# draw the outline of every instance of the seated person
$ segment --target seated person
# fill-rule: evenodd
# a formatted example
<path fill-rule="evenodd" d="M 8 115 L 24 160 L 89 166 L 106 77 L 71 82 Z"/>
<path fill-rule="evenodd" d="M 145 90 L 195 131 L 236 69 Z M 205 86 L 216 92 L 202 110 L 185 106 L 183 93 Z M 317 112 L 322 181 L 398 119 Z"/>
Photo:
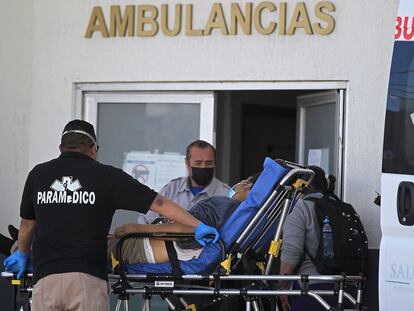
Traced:
<path fill-rule="evenodd" d="M 198 203 L 189 210 L 189 213 L 207 225 L 213 226 L 219 230 L 227 219 L 233 212 L 246 198 L 254 183 L 261 174 L 258 173 L 234 185 L 229 191 L 228 197 L 212 197 Z M 122 255 L 123 261 L 127 263 L 160 263 L 169 262 L 167 251 L 165 245 L 164 238 L 130 238 L 123 242 Z M 108 256 L 116 254 L 116 248 L 119 238 L 127 234 L 134 233 L 193 233 L 192 228 L 179 224 L 174 223 L 154 224 L 144 224 L 130 223 L 117 228 L 114 235 L 108 238 Z M 179 260 L 187 261 L 198 257 L 202 250 L 202 246 L 196 240 L 177 240 L 173 242 Z"/>

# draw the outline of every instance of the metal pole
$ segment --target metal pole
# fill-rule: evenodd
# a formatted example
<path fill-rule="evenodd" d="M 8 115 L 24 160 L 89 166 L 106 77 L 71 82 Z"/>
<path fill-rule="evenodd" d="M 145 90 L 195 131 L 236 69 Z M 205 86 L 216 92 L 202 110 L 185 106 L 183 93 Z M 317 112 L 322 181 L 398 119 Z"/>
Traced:
<path fill-rule="evenodd" d="M 115 311 L 120 311 L 121 301 L 122 300 L 118 299 L 117 302 L 116 306 Z"/>
<path fill-rule="evenodd" d="M 277 242 L 280 238 L 282 233 L 284 223 L 287 215 L 291 200 L 289 199 L 285 199 L 285 200 L 278 226 L 273 240 Z M 269 275 L 270 274 L 270 270 L 273 262 L 274 257 L 273 254 L 269 254 L 269 255 L 266 266 L 265 275 Z"/>
<path fill-rule="evenodd" d="M 309 291 L 308 294 L 310 296 L 317 300 L 326 310 L 331 310 L 331 306 L 322 298 L 318 295 L 311 291 Z"/>
<path fill-rule="evenodd" d="M 273 311 L 280 311 L 278 304 L 278 300 L 276 296 L 274 299 L 275 299 L 275 310 Z"/>
<path fill-rule="evenodd" d="M 144 303 L 143 310 L 146 311 L 150 311 L 150 300 L 148 299 L 144 299 Z"/>
<path fill-rule="evenodd" d="M 218 277 L 222 281 L 247 280 L 280 281 L 300 281 L 303 277 L 300 275 L 224 275 Z M 344 280 L 344 276 L 340 275 L 311 275 L 307 277 L 309 281 L 332 282 L 340 282 Z M 182 278 L 184 280 L 205 280 L 214 281 L 217 277 L 211 275 L 207 276 L 197 275 L 183 275 Z M 127 279 L 136 281 L 140 279 L 146 280 L 147 275 L 127 275 Z M 356 278 L 352 281 L 362 281 L 362 277 L 358 277 L 358 279 Z M 159 280 L 164 280 L 164 278 L 160 276 Z M 347 281 L 350 278 L 346 277 Z M 165 279 L 170 279 L 166 277 Z"/>
<path fill-rule="evenodd" d="M 259 307 L 257 299 L 254 299 L 252 300 L 253 304 L 253 310 L 255 311 L 259 311 Z"/>
<path fill-rule="evenodd" d="M 126 300 L 118 298 L 117 303 L 115 310 L 116 311 L 120 311 L 121 309 L 121 307 L 123 307 L 122 309 L 126 311 L 128 311 L 129 307 L 128 302 L 128 300 Z"/>
<path fill-rule="evenodd" d="M 342 311 L 344 306 L 343 305 L 344 288 L 344 281 L 342 281 L 339 283 L 338 300 L 337 309 L 338 311 Z"/>
<path fill-rule="evenodd" d="M 357 301 L 356 306 L 357 310 L 363 310 L 363 293 L 364 281 L 365 281 L 364 277 L 360 276 L 361 280 L 358 284 L 357 297 Z"/>
<path fill-rule="evenodd" d="M 345 292 L 343 293 L 344 297 L 348 299 L 353 305 L 356 305 L 357 304 L 357 300 L 352 297 L 352 295 L 347 292 L 343 291 Z"/>
<path fill-rule="evenodd" d="M 246 311 L 251 311 L 251 303 L 250 298 L 246 297 L 245 299 L 246 303 Z"/>
<path fill-rule="evenodd" d="M 235 244 L 239 244 L 245 241 L 246 236 L 250 233 L 251 228 L 256 225 L 257 221 L 258 221 L 262 218 L 262 214 L 266 211 L 268 207 L 274 200 L 277 195 L 279 195 L 277 191 L 273 189 L 273 191 L 259 210 L 244 230 L 236 241 Z"/>
<path fill-rule="evenodd" d="M 174 311 L 175 309 L 176 311 L 176 306 L 173 304 L 169 298 L 164 298 L 164 300 L 167 304 L 170 309 Z"/>

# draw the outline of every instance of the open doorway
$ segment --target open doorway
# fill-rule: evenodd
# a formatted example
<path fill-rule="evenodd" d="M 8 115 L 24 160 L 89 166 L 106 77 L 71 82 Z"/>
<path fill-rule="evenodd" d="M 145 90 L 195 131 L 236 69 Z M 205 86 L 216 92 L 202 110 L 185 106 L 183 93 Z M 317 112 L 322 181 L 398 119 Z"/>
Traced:
<path fill-rule="evenodd" d="M 339 189 L 338 194 L 340 194 L 340 178 L 342 155 L 342 127 L 340 111 L 340 91 L 302 90 L 246 90 L 244 91 L 225 91 L 217 92 L 216 139 L 218 154 L 218 176 L 232 184 L 260 170 L 264 157 L 279 158 L 307 165 L 313 164 L 323 167 L 328 173 L 337 176 Z"/>
<path fill-rule="evenodd" d="M 297 111 L 295 105 L 292 107 L 258 105 L 253 103 L 246 103 L 242 105 L 241 135 L 242 133 L 241 156 L 241 176 L 248 176 L 260 169 L 260 159 L 264 159 L 264 157 L 279 158 L 294 162 L 296 150 L 295 142 L 296 132 L 296 115 Z"/>

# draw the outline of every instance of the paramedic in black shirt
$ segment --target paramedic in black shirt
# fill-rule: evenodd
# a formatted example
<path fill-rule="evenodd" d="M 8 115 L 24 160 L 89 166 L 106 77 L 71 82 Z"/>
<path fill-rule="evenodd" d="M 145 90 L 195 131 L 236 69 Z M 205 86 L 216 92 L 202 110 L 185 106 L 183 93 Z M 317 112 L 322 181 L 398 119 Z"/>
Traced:
<path fill-rule="evenodd" d="M 32 295 L 32 310 L 109 310 L 109 306 L 106 261 L 106 239 L 115 209 L 124 209 L 145 213 L 150 209 L 176 222 L 194 228 L 196 239 L 202 244 L 218 241 L 218 230 L 202 223 L 176 204 L 158 194 L 119 169 L 96 162 L 98 148 L 94 128 L 90 123 L 80 120 L 72 120 L 65 127 L 62 134 L 60 148 L 61 154 L 58 158 L 35 166 L 27 177 L 20 209 L 21 222 L 18 240 L 18 250 L 8 257 L 4 263 L 6 271 L 15 272 L 21 277 L 26 268 L 32 241 L 34 276 L 35 284 Z M 216 235 L 214 241 L 206 236 L 210 234 Z"/>

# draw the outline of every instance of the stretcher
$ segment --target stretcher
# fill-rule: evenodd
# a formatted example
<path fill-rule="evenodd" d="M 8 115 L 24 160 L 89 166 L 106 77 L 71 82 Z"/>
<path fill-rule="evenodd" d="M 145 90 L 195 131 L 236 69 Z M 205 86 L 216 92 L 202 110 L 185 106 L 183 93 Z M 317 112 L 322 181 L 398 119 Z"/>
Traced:
<path fill-rule="evenodd" d="M 234 296 L 243 297 L 245 310 L 263 310 L 264 300 L 270 302 L 270 309 L 278 310 L 278 306 L 275 302 L 277 296 L 309 296 L 315 299 L 324 310 L 343 310 L 345 300 L 349 301 L 355 310 L 363 310 L 362 298 L 364 283 L 364 276 L 329 275 L 274 275 L 274 263 L 278 261 L 282 239 L 283 226 L 286 218 L 313 177 L 313 171 L 290 162 L 266 158 L 264 168 L 245 201 L 238 207 L 226 221 L 220 230 L 220 243 L 206 245 L 198 258 L 188 261 L 179 261 L 169 252 L 170 262 L 161 264 L 123 264 L 122 259 L 122 243 L 130 237 L 155 237 L 167 239 L 188 238 L 194 236 L 186 234 L 165 234 L 161 233 L 131 234 L 124 237 L 118 243 L 116 260 L 113 260 L 113 273 L 109 274 L 112 292 L 118 296 L 116 310 L 129 310 L 129 299 L 131 295 L 142 295 L 144 302 L 144 310 L 150 310 L 151 298 L 155 295 L 161 296 L 172 310 L 196 310 L 197 307 L 218 304 Z M 333 290 L 313 290 L 309 287 L 312 282 L 333 283 Z M 300 285 L 300 290 L 280 289 L 280 282 L 297 281 Z M 32 287 L 25 280 L 20 286 L 20 290 L 30 292 Z M 335 296 L 336 300 L 335 306 L 328 304 L 324 297 Z M 355 286 L 357 293 L 355 298 L 348 290 L 349 286 Z M 193 303 L 193 298 L 203 297 L 201 305 Z M 10 274 L 2 273 L 2 276 L 12 278 Z"/>
<path fill-rule="evenodd" d="M 343 310 L 345 300 L 349 301 L 356 310 L 363 310 L 362 297 L 364 282 L 364 276 L 328 275 L 309 276 L 305 275 L 288 276 L 273 275 L 274 260 L 278 259 L 282 240 L 282 229 L 286 218 L 313 177 L 313 171 L 287 161 L 265 159 L 263 171 L 246 199 L 226 221 L 220 231 L 221 238 L 219 243 L 206 246 L 198 259 L 187 261 L 179 261 L 172 255 L 169 263 L 157 264 L 125 264 L 121 261 L 116 263 L 115 273 L 110 276 L 115 282 L 112 288 L 119 298 L 116 310 L 127 307 L 129 295 L 141 294 L 145 300 L 144 309 L 150 310 L 151 296 L 160 295 L 172 310 L 196 310 L 196 305 L 191 303 L 192 297 L 206 296 L 204 306 L 218 303 L 233 296 L 243 297 L 246 310 L 263 310 L 263 298 L 273 299 L 278 296 L 294 296 L 307 295 L 314 298 L 326 310 Z M 119 241 L 117 258 L 121 258 L 122 242 L 131 237 L 157 237 L 173 239 L 192 236 L 184 234 L 132 234 L 124 237 Z M 279 283 L 287 281 L 297 281 L 300 285 L 300 290 L 280 290 Z M 311 290 L 309 286 L 312 282 L 333 283 L 332 290 Z M 335 295 L 337 303 L 331 307 L 323 297 Z M 357 294 L 354 298 L 347 289 L 351 286 L 355 286 Z M 274 309 L 279 308 L 274 303 Z"/>

